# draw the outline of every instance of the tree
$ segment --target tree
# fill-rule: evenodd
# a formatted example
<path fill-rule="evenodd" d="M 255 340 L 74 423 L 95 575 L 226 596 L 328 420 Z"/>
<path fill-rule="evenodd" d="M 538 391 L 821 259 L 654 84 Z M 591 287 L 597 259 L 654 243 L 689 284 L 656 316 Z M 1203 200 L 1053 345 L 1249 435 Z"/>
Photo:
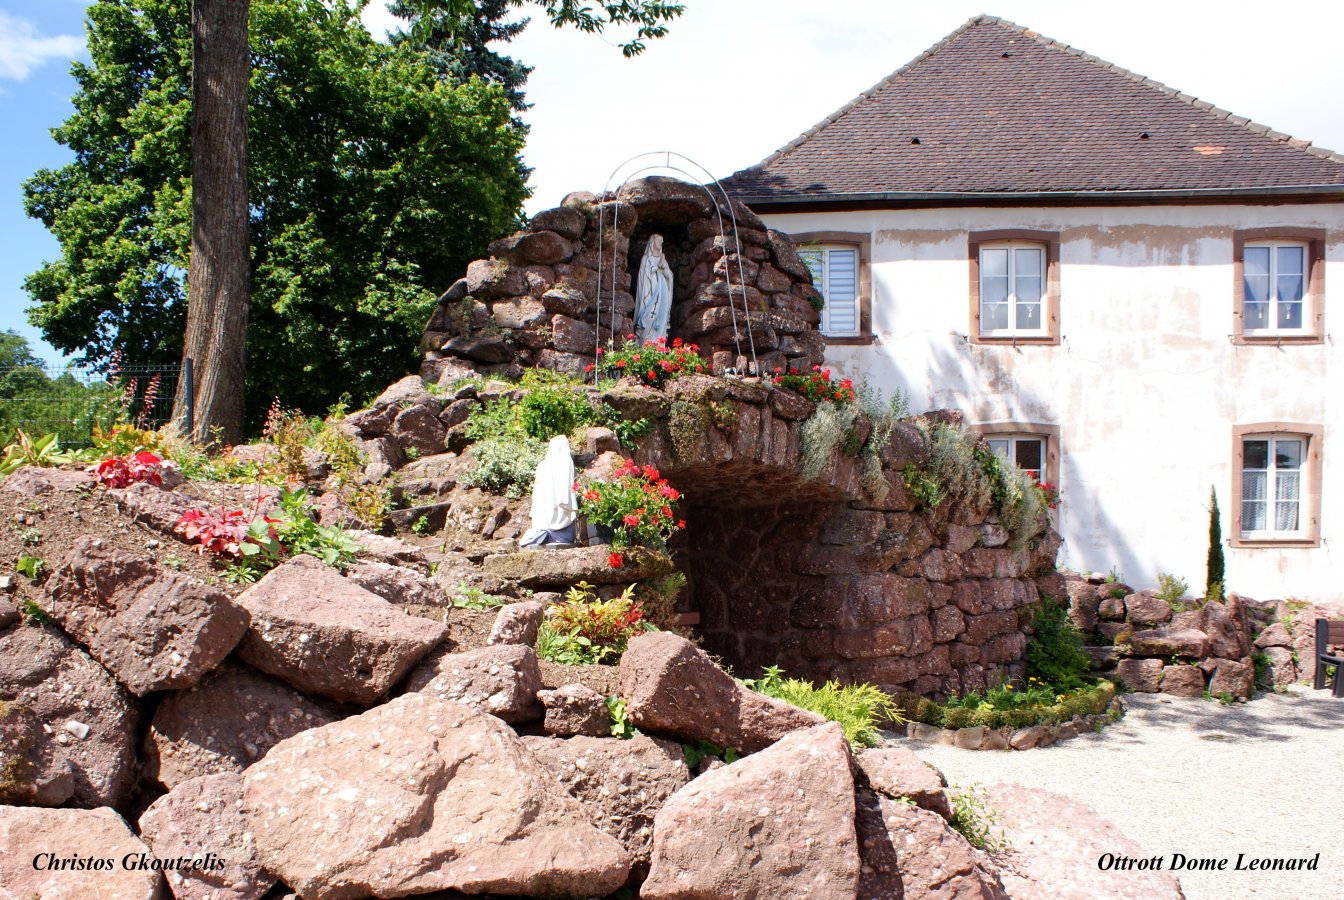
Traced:
<path fill-rule="evenodd" d="M 254 362 L 245 375 L 253 425 L 275 395 L 286 405 L 319 412 L 346 393 L 362 399 L 415 366 L 420 333 L 437 297 L 494 238 L 514 224 L 527 189 L 516 162 L 523 143 L 502 90 L 473 80 L 461 85 L 443 83 L 417 53 L 374 42 L 350 7 L 309 0 L 253 0 L 251 24 L 253 52 L 248 120 L 250 267 L 247 355 Z M 76 161 L 58 170 L 37 172 L 25 185 L 27 208 L 61 240 L 63 256 L 30 276 L 25 285 L 37 303 L 29 315 L 55 346 L 103 362 L 119 347 L 128 362 L 164 365 L 181 358 L 187 305 L 183 283 L 191 244 L 191 38 L 188 0 L 102 0 L 89 8 L 91 64 L 76 64 L 75 114 L 53 133 L 76 152 Z"/>
<path fill-rule="evenodd" d="M 1225 562 L 1221 531 L 1220 513 L 1215 488 L 1211 487 L 1211 499 L 1209 529 L 1209 543 L 1207 557 L 1206 597 L 1213 599 L 1222 597 L 1225 586 Z"/>
<path fill-rule="evenodd" d="M 407 43 L 426 54 L 427 62 L 439 73 L 440 79 L 459 85 L 475 75 L 487 83 L 500 85 L 513 109 L 520 112 L 528 107 L 522 90 L 533 68 L 494 51 L 490 44 L 510 41 L 526 28 L 531 20 L 505 21 L 512 7 L 510 0 L 477 0 L 477 9 L 473 15 L 460 20 L 441 8 L 424 14 L 409 0 L 392 0 L 388 9 L 395 15 L 408 21 L 410 29 L 392 34 L 393 44 Z"/>
<path fill-rule="evenodd" d="M 198 443 L 211 443 L 216 435 L 229 445 L 243 442 L 249 279 L 247 117 L 249 73 L 248 0 L 193 0 L 192 13 L 193 102 L 191 124 L 192 236 L 188 280 L 189 293 L 183 359 L 200 367 L 195 379 L 178 378 L 172 422 L 178 433 Z"/>

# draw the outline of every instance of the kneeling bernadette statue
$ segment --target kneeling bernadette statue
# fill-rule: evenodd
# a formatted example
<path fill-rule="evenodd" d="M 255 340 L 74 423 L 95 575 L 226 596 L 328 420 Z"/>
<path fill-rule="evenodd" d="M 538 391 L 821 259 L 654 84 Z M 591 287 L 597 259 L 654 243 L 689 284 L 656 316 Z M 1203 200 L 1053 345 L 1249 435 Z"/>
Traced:
<path fill-rule="evenodd" d="M 574 491 L 575 471 L 568 439 L 564 435 L 551 438 L 545 457 L 535 471 L 531 505 L 531 526 L 520 540 L 520 548 L 539 548 L 543 546 L 572 546 L 575 539 L 575 521 L 578 505 Z"/>

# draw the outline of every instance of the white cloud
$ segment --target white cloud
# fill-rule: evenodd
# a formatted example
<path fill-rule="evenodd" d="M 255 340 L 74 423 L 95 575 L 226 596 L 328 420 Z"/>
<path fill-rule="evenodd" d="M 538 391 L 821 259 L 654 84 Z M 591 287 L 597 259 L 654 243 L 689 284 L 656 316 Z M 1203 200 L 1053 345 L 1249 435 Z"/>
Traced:
<path fill-rule="evenodd" d="M 0 12 L 0 78 L 23 81 L 35 69 L 50 59 L 69 59 L 82 51 L 85 45 L 83 36 L 65 35 L 46 37 L 39 35 L 35 26 L 31 21 Z"/>

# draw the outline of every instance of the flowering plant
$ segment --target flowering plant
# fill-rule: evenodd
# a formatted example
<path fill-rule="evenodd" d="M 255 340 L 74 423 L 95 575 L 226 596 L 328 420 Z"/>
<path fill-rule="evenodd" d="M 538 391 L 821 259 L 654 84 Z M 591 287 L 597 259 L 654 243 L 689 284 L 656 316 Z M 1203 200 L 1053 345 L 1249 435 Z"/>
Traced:
<path fill-rule="evenodd" d="M 539 636 L 538 647 L 543 658 L 565 664 L 611 664 L 624 652 L 630 639 L 641 632 L 658 630 L 647 619 L 641 602 L 633 599 L 633 586 L 628 587 L 619 597 L 603 600 L 596 595 L 591 584 L 581 582 L 569 590 L 564 601 L 551 606 Z"/>
<path fill-rule="evenodd" d="M 613 528 L 613 545 L 617 548 L 639 545 L 661 548 L 672 534 L 685 527 L 685 521 L 676 519 L 675 510 L 681 494 L 651 465 L 640 467 L 627 458 L 621 467 L 613 473 L 613 481 L 592 482 L 579 494 L 579 510 L 591 523 Z M 608 563 L 615 569 L 624 564 L 620 553 L 612 553 Z"/>
<path fill-rule="evenodd" d="M 626 341 L 620 348 L 608 348 L 605 352 L 599 349 L 599 363 L 606 372 L 633 376 L 646 385 L 660 388 L 675 379 L 686 375 L 707 373 L 708 369 L 706 362 L 699 354 L 699 345 L 686 343 L 680 338 L 675 338 L 669 346 L 666 338 L 660 338 L 655 342 L 647 342 L 639 346 L 633 334 L 627 336 Z M 591 371 L 596 367 L 590 363 L 587 371 Z"/>
<path fill-rule="evenodd" d="M 787 372 L 777 369 L 772 379 L 776 385 L 792 390 L 815 403 L 827 401 L 837 404 L 852 404 L 856 398 L 852 380 L 848 378 L 833 383 L 830 369 L 814 365 L 810 373 L 801 373 Z"/>
<path fill-rule="evenodd" d="M 243 510 L 228 510 L 221 508 L 216 510 L 189 509 L 175 523 L 174 530 L 188 542 L 198 544 L 198 551 L 237 560 L 267 552 L 277 557 L 285 552 L 275 526 L 283 521 L 266 515 L 251 519 Z"/>
<path fill-rule="evenodd" d="M 97 482 L 111 488 L 123 488 L 133 483 L 146 482 L 161 487 L 163 472 L 177 468 L 172 461 L 166 460 L 149 451 L 141 451 L 124 456 L 110 456 L 88 467 L 86 471 L 93 475 Z"/>
<path fill-rule="evenodd" d="M 1040 493 L 1044 504 L 1050 509 L 1057 509 L 1060 502 L 1060 493 L 1058 487 L 1049 482 L 1039 481 L 1035 486 Z"/>

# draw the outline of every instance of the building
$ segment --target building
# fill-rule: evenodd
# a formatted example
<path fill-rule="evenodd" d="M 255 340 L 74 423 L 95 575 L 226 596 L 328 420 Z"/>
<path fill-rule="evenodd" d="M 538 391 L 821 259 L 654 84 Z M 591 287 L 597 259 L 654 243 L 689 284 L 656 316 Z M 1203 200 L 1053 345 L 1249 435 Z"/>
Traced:
<path fill-rule="evenodd" d="M 1327 311 L 1327 285 L 1344 285 L 1344 157 L 1313 147 L 1005 21 L 979 16 L 774 154 L 729 179 L 731 189 L 775 228 L 792 235 L 827 297 L 828 360 L 843 373 L 910 396 L 913 409 L 954 407 L 1001 452 L 1060 487 L 1061 566 L 1116 572 L 1136 586 L 1152 586 L 1163 571 L 1186 578 L 1197 592 L 1205 581 L 1211 486 L 1218 494 L 1230 589 L 1254 597 L 1339 598 L 1344 537 L 1344 360 Z"/>

